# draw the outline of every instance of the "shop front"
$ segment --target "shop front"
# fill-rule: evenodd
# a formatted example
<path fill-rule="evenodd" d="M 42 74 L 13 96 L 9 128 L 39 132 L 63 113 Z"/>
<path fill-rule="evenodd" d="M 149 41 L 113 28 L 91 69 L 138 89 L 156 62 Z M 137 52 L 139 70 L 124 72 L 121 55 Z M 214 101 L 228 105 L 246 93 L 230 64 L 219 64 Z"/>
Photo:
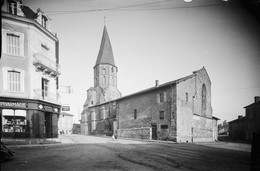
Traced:
<path fill-rule="evenodd" d="M 30 99 L 24 99 L 0 97 L 0 103 L 1 125 L 1 137 L 4 138 L 58 138 L 58 121 L 60 110 L 60 105 L 43 101 Z"/>

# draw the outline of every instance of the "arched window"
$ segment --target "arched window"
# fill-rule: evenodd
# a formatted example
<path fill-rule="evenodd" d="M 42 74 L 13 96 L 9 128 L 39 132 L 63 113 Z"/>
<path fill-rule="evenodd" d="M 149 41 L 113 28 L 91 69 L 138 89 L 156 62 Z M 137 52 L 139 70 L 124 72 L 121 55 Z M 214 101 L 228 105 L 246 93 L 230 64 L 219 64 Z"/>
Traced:
<path fill-rule="evenodd" d="M 106 76 L 103 76 L 103 84 L 106 84 Z"/>
<path fill-rule="evenodd" d="M 207 97 L 207 93 L 205 84 L 203 84 L 202 87 L 202 114 L 205 115 L 206 115 L 205 110 L 206 112 Z"/>

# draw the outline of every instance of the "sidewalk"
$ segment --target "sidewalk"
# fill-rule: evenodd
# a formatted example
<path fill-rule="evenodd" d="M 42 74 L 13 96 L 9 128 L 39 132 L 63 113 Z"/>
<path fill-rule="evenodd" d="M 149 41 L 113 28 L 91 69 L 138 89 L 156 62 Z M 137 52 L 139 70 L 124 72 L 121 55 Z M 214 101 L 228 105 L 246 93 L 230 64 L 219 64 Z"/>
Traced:
<path fill-rule="evenodd" d="M 8 146 L 9 145 L 13 146 L 16 145 L 26 145 L 43 144 L 57 144 L 62 142 L 57 138 L 30 138 L 18 139 L 14 139 L 2 138 L 1 141 L 5 143 L 4 144 Z"/>

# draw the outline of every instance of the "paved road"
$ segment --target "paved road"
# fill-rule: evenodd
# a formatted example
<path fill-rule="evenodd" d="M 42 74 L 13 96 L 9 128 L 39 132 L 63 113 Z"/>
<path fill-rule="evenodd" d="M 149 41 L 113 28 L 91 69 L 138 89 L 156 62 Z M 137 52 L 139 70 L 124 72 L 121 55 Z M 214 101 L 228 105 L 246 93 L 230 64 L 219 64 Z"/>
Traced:
<path fill-rule="evenodd" d="M 59 144 L 39 146 L 33 146 L 13 147 L 13 149 L 16 153 L 16 158 L 1 164 L 1 170 L 84 170 L 201 170 L 250 170 L 250 153 L 242 151 L 210 147 L 208 146 L 193 144 L 161 143 L 124 140 L 114 140 L 111 138 L 105 138 L 76 135 L 71 135 L 73 136 L 60 137 L 63 143 Z"/>

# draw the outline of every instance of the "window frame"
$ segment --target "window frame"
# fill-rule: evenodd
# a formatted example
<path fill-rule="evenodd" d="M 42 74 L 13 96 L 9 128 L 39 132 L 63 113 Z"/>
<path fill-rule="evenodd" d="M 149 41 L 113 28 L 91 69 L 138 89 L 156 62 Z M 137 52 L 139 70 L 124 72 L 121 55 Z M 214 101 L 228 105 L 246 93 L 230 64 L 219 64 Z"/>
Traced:
<path fill-rule="evenodd" d="M 4 67 L 2 68 L 3 80 L 3 91 L 15 93 L 24 93 L 25 91 L 25 71 L 21 69 L 17 68 L 8 67 Z M 19 72 L 20 74 L 20 91 L 10 91 L 8 87 L 9 87 L 8 75 L 8 71 L 12 71 Z"/>
<path fill-rule="evenodd" d="M 164 110 L 160 110 L 159 113 L 159 118 L 160 120 L 164 120 L 165 118 L 165 111 Z M 163 117 L 162 115 L 163 113 Z"/>
<path fill-rule="evenodd" d="M 8 70 L 7 73 L 7 77 L 8 91 L 11 92 L 21 92 L 21 72 L 14 70 Z"/>
<path fill-rule="evenodd" d="M 2 53 L 8 55 L 16 57 L 24 57 L 24 33 L 12 31 L 10 30 L 2 29 Z M 9 52 L 8 49 L 9 45 L 8 47 L 8 40 L 7 35 L 9 35 L 7 34 L 12 35 L 19 37 L 19 54 L 14 54 Z"/>

